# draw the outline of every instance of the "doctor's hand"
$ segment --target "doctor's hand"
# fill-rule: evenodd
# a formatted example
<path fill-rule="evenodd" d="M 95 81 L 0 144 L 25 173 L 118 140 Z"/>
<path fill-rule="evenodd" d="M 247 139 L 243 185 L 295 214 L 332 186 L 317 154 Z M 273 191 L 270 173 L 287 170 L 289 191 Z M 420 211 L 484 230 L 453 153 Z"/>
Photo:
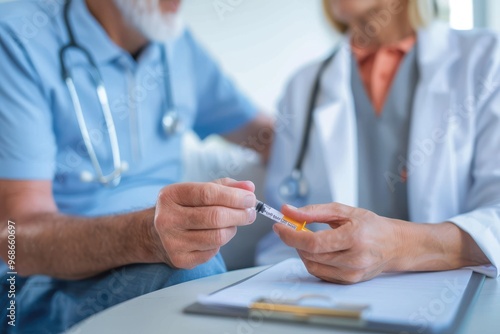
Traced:
<path fill-rule="evenodd" d="M 227 178 L 208 183 L 181 183 L 168 186 L 160 191 L 155 209 L 154 226 L 151 230 L 155 256 L 156 259 L 176 268 L 190 269 L 209 260 L 218 253 L 220 248 L 232 239 L 236 233 L 237 227 L 250 224 L 255 221 L 256 215 L 255 211 L 256 199 L 254 194 L 255 186 L 251 181 L 237 181 Z"/>
<path fill-rule="evenodd" d="M 296 248 L 309 273 L 319 278 L 335 283 L 350 284 L 371 279 L 384 271 L 392 271 L 397 269 L 393 263 L 401 251 L 401 247 L 399 235 L 400 225 L 408 222 L 381 217 L 370 211 L 335 203 L 320 205 L 312 205 L 299 209 L 284 205 L 282 211 L 285 215 L 298 221 L 317 222 L 329 224 L 331 229 L 319 231 L 314 233 L 296 231 L 280 224 L 275 224 L 273 228 L 286 245 Z"/>

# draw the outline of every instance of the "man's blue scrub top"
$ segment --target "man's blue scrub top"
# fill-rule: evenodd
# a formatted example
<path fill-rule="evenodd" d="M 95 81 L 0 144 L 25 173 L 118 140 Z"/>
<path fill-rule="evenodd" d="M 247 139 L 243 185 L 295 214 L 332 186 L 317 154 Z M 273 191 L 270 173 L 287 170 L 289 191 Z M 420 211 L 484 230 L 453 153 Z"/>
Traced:
<path fill-rule="evenodd" d="M 85 148 L 67 87 L 62 81 L 58 50 L 69 40 L 63 19 L 63 1 L 23 1 L 0 6 L 3 17 L 0 21 L 0 178 L 28 180 L 52 180 L 54 197 L 61 212 L 89 216 L 125 212 L 154 205 L 158 192 L 162 187 L 180 180 L 182 172 L 181 149 L 181 135 L 166 137 L 161 126 L 161 119 L 165 109 L 166 97 L 160 53 L 160 44 L 150 43 L 136 61 L 125 51 L 113 43 L 100 25 L 89 12 L 83 0 L 73 0 L 70 11 L 70 23 L 74 29 L 76 41 L 91 53 L 103 77 L 116 127 L 122 160 L 128 162 L 130 168 L 123 176 L 121 184 L 117 188 L 106 187 L 98 183 L 85 183 L 80 180 L 81 171 L 94 172 Z M 187 128 L 192 128 L 202 138 L 213 133 L 226 133 L 237 129 L 255 117 L 256 109 L 221 72 L 217 65 L 186 30 L 180 38 L 166 44 L 174 102 Z M 67 58 L 76 83 L 85 117 L 97 155 L 105 174 L 112 170 L 112 155 L 101 109 L 88 70 L 89 64 L 79 51 L 71 51 Z"/>

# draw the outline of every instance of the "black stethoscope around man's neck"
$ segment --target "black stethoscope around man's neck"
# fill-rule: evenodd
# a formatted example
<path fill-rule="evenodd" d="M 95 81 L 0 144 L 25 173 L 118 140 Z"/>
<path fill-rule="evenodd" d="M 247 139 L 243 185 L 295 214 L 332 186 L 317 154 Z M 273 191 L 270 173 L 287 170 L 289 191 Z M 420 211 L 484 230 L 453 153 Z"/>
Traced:
<path fill-rule="evenodd" d="M 89 171 L 83 171 L 79 178 L 84 182 L 97 182 L 107 186 L 117 186 L 121 180 L 122 174 L 128 170 L 128 163 L 121 160 L 121 155 L 117 137 L 116 130 L 110 107 L 108 95 L 103 82 L 102 76 L 96 64 L 89 51 L 77 43 L 74 34 L 69 18 L 69 12 L 71 4 L 71 0 L 67 0 L 64 6 L 64 22 L 69 39 L 67 44 L 62 46 L 59 52 L 62 79 L 65 83 L 68 89 L 84 144 L 95 173 L 93 174 Z M 66 62 L 66 55 L 71 49 L 79 51 L 84 55 L 90 66 L 89 73 L 94 84 L 97 96 L 104 119 L 108 135 L 109 143 L 111 148 L 113 164 L 113 171 L 107 174 L 104 173 L 96 153 L 90 137 L 89 130 L 86 124 L 82 107 L 72 74 Z M 181 131 L 182 127 L 179 114 L 174 105 L 171 86 L 166 47 L 162 44 L 161 49 L 161 60 L 163 68 L 164 85 L 166 90 L 166 110 L 163 115 L 161 122 L 164 133 L 168 136 L 170 136 Z"/>

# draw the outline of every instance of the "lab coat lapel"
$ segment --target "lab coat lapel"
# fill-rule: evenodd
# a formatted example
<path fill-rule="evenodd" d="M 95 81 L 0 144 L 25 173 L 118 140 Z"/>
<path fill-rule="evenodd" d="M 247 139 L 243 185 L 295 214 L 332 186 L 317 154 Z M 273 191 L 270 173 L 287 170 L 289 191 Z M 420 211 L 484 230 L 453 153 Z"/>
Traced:
<path fill-rule="evenodd" d="M 351 88 L 351 76 L 350 69 L 351 55 L 348 41 L 344 39 L 339 50 L 330 64 L 325 71 L 322 77 L 320 94 L 314 116 L 315 127 L 318 131 L 321 148 L 326 166 L 329 185 L 333 201 L 355 206 L 357 205 L 358 193 L 357 142 L 356 123 Z"/>
<path fill-rule="evenodd" d="M 445 25 L 435 24 L 418 32 L 418 60 L 420 77 L 414 100 L 407 161 L 408 175 L 408 194 L 410 217 L 412 221 L 434 221 L 456 210 L 451 207 L 443 207 L 443 201 L 438 200 L 444 195 L 443 191 L 449 192 L 444 186 L 451 177 L 453 158 L 448 147 L 443 143 L 450 126 L 439 116 L 450 109 L 450 85 L 447 64 L 451 64 L 457 56 L 456 48 L 450 45 L 449 30 Z M 328 173 L 328 181 L 333 201 L 355 206 L 358 204 L 358 172 L 357 129 L 351 85 L 351 54 L 348 40 L 344 40 L 338 53 L 323 75 L 319 103 L 314 115 L 315 127 L 318 131 L 321 148 Z"/>
<path fill-rule="evenodd" d="M 450 110 L 450 79 L 448 64 L 451 64 L 457 55 L 449 37 L 449 29 L 443 25 L 437 24 L 418 32 L 418 43 L 419 83 L 416 90 L 414 100 L 407 160 L 409 213 L 411 221 L 430 222 L 441 219 L 449 212 L 453 212 L 454 208 L 443 207 L 456 201 L 442 201 L 443 196 L 453 196 L 453 190 L 448 187 L 453 182 L 447 182 L 454 170 L 449 164 L 453 164 L 452 152 L 447 148 L 446 139 L 449 134 L 449 123 L 443 121 L 443 115 Z"/>

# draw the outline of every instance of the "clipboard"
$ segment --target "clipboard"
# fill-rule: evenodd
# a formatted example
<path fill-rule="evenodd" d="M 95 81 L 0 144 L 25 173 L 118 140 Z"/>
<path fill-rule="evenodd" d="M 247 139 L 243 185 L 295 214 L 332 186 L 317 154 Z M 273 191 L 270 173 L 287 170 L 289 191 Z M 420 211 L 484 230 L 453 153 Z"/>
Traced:
<path fill-rule="evenodd" d="M 420 322 L 397 322 L 367 317 L 366 314 L 370 312 L 370 305 L 358 303 L 340 303 L 330 307 L 306 306 L 289 302 L 284 302 L 263 298 L 257 298 L 247 307 L 219 304 L 209 304 L 198 301 L 185 308 L 184 313 L 190 314 L 259 319 L 271 321 L 277 321 L 303 323 L 319 326 L 323 326 L 391 333 L 430 333 L 434 334 L 449 333 L 455 333 L 466 315 L 469 308 L 475 301 L 484 282 L 485 276 L 474 272 L 470 272 L 464 289 L 453 305 L 455 310 L 450 321 L 445 324 L 428 322 L 425 326 Z M 233 289 L 243 285 L 270 270 L 278 269 L 278 265 L 285 266 L 283 262 L 279 264 L 266 269 L 257 274 L 235 283 L 212 293 L 208 297 L 221 293 L 229 292 Z M 301 260 L 291 259 L 284 262 L 298 264 Z M 348 289 L 355 289 L 357 285 L 349 285 Z M 435 273 L 419 273 L 427 276 Z"/>

